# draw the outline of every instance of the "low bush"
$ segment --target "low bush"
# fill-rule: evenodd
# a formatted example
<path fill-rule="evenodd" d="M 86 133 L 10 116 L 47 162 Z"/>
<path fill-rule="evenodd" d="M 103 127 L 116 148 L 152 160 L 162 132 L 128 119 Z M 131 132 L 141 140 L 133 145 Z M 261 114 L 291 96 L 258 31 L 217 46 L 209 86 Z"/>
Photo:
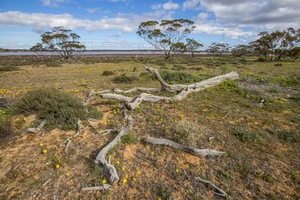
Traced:
<path fill-rule="evenodd" d="M 182 72 L 175 72 L 161 71 L 160 74 L 161 76 L 166 82 L 171 83 L 192 83 L 197 82 L 203 80 L 200 77 L 190 74 Z"/>
<path fill-rule="evenodd" d="M 15 71 L 19 70 L 19 67 L 18 66 L 14 66 L 8 65 L 10 66 L 0 66 L 0 72 L 3 71 L 1 72 L 10 71 Z"/>
<path fill-rule="evenodd" d="M 46 63 L 46 67 L 61 67 L 62 66 L 60 62 L 56 61 L 49 61 Z"/>
<path fill-rule="evenodd" d="M 60 128 L 64 130 L 76 129 L 78 119 L 83 120 L 87 119 L 89 117 L 98 118 L 102 117 L 102 113 L 99 112 L 96 108 L 89 106 L 84 106 L 79 98 L 67 93 L 60 91 L 56 89 L 38 89 L 29 92 L 12 104 L 9 109 L 11 113 L 16 114 L 23 114 L 27 115 L 32 114 L 36 114 L 38 119 L 47 119 L 46 126 L 47 129 L 52 129 L 56 127 Z"/>
<path fill-rule="evenodd" d="M 103 71 L 102 75 L 105 76 L 110 76 L 116 74 L 112 71 L 106 70 L 104 71 Z"/>
<path fill-rule="evenodd" d="M 2 139 L 8 137 L 10 134 L 11 136 L 13 132 L 12 123 L 12 117 L 9 115 L 5 114 L 5 111 L 1 109 L 0 110 L 0 139 Z"/>
<path fill-rule="evenodd" d="M 114 77 L 112 81 L 113 81 L 113 82 L 118 84 L 119 83 L 131 83 L 139 78 L 136 76 L 128 76 L 124 74 L 123 75 Z"/>

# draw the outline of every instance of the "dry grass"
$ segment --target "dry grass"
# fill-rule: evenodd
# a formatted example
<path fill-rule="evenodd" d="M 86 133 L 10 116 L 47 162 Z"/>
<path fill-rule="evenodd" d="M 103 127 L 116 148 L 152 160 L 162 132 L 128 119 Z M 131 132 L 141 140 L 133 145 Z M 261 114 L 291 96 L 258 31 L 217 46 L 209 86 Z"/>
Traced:
<path fill-rule="evenodd" d="M 202 58 L 195 61 L 176 57 L 176 60 L 162 64 L 171 71 L 175 64 L 182 66 L 180 71 L 201 77 L 215 76 L 233 70 L 240 74 L 241 80 L 234 82 L 226 82 L 221 85 L 189 96 L 183 101 L 170 104 L 159 103 L 153 104 L 144 103 L 130 113 L 134 119 L 134 126 L 128 137 L 123 139 L 110 153 L 112 163 L 115 165 L 120 176 L 120 181 L 109 191 L 80 191 L 81 187 L 101 185 L 105 178 L 102 169 L 92 163 L 100 149 L 114 137 L 114 133 L 103 136 L 97 134 L 85 123 L 83 132 L 74 139 L 69 149 L 69 155 L 64 154 L 64 146 L 60 145 L 75 132 L 56 129 L 46 132 L 44 138 L 37 134 L 17 135 L 1 143 L 0 168 L 0 199 L 141 199 L 217 199 L 212 190 L 193 177 L 200 176 L 211 181 L 224 190 L 234 199 L 299 199 L 300 162 L 299 158 L 300 146 L 300 134 L 299 79 L 300 63 L 281 62 L 282 66 L 274 66 L 274 63 L 260 63 L 222 58 Z M 0 97 L 20 97 L 30 90 L 49 86 L 73 93 L 83 99 L 91 89 L 110 89 L 115 87 L 126 89 L 136 86 L 157 87 L 158 83 L 151 79 L 139 79 L 129 84 L 113 84 L 113 77 L 122 75 L 135 76 L 143 72 L 143 65 L 158 67 L 164 61 L 144 58 L 139 60 L 125 61 L 93 60 L 92 64 L 76 63 L 66 63 L 59 67 L 38 66 L 32 64 L 19 66 L 19 71 L 0 72 Z M 166 147 L 142 144 L 141 139 L 148 136 L 163 137 L 202 148 L 211 148 L 227 152 L 225 156 L 217 158 L 200 158 Z M 94 123 L 97 130 L 122 127 L 121 103 L 110 100 L 103 100 L 96 98 L 89 103 L 105 113 L 103 119 Z M 20 116 L 13 116 L 15 133 L 29 126 L 35 118 L 31 116 Z M 103 76 L 103 71 L 111 71 L 115 74 L 111 76 Z M 257 106 L 261 99 L 267 100 L 262 107 Z M 46 154 L 41 153 L 43 149 L 49 150 Z M 8 113 L 0 114 L 1 118 Z"/>

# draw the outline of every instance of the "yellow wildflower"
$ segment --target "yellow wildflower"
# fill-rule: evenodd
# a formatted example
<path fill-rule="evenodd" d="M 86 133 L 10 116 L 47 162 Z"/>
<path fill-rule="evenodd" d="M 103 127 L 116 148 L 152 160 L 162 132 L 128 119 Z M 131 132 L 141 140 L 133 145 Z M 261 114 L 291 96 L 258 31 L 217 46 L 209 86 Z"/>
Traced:
<path fill-rule="evenodd" d="M 66 175 L 69 177 L 71 174 L 68 172 Z"/>
<path fill-rule="evenodd" d="M 42 151 L 44 155 L 45 154 L 47 153 L 47 149 L 45 149 Z"/>
<path fill-rule="evenodd" d="M 141 172 L 139 171 L 136 173 L 139 175 L 141 175 Z"/>
<path fill-rule="evenodd" d="M 61 165 L 57 164 L 55 166 L 56 169 L 60 168 L 60 166 Z"/>
<path fill-rule="evenodd" d="M 123 180 L 123 183 L 127 183 L 127 179 L 125 177 Z"/>
<path fill-rule="evenodd" d="M 176 169 L 175 172 L 178 173 L 179 173 L 179 169 Z"/>
<path fill-rule="evenodd" d="M 22 119 L 25 121 L 28 119 L 25 117 Z"/>
<path fill-rule="evenodd" d="M 122 166 L 121 169 L 123 171 L 125 171 L 126 168 L 124 167 L 126 166 Z"/>
<path fill-rule="evenodd" d="M 45 146 L 44 145 L 42 142 L 38 145 L 41 147 Z"/>
<path fill-rule="evenodd" d="M 104 178 L 102 181 L 102 184 L 106 184 L 107 182 L 108 181 Z"/>
<path fill-rule="evenodd" d="M 117 165 L 120 165 L 120 161 L 117 161 Z"/>

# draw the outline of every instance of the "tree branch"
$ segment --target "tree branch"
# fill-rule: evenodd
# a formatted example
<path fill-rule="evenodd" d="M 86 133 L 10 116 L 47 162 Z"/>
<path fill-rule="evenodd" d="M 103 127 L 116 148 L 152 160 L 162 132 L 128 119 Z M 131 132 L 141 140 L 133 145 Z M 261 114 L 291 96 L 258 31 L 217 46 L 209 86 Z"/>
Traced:
<path fill-rule="evenodd" d="M 99 152 L 95 160 L 96 165 L 97 164 L 101 164 L 104 168 L 104 169 L 107 174 L 108 179 L 111 184 L 120 179 L 115 168 L 112 164 L 105 159 L 106 154 L 108 153 L 110 149 L 114 147 L 119 141 L 121 137 L 127 133 L 131 128 L 133 123 L 132 121 L 132 117 L 129 115 L 128 115 L 125 113 L 126 124 L 124 128 L 121 129 L 121 130 L 115 138 Z"/>
<path fill-rule="evenodd" d="M 167 146 L 184 151 L 197 156 L 199 157 L 210 156 L 219 156 L 225 154 L 225 152 L 208 149 L 200 149 L 193 147 L 189 146 L 185 146 L 167 139 L 156 138 L 148 137 L 150 138 L 146 138 L 143 140 L 147 143 L 159 145 L 163 145 Z"/>

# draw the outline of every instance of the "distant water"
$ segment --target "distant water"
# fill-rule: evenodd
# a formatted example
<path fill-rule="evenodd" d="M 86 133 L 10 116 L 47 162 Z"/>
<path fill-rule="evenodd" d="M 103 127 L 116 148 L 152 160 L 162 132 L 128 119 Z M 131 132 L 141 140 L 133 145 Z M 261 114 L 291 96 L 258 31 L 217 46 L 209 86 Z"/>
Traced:
<path fill-rule="evenodd" d="M 148 50 L 150 51 L 144 50 L 145 51 L 132 50 L 134 51 L 126 50 L 118 50 L 113 50 L 107 51 L 104 50 L 100 51 L 86 51 L 80 54 L 81 55 L 148 55 L 161 55 L 165 53 L 162 51 L 154 51 Z M 24 51 L 20 51 L 18 52 L 0 52 L 0 56 L 21 56 L 40 55 L 53 55 L 53 52 L 38 52 Z M 189 55 L 192 53 L 190 52 L 186 52 L 182 53 L 180 52 L 176 52 L 173 54 L 182 54 Z M 208 54 L 205 52 L 195 52 L 195 55 L 203 55 Z"/>
<path fill-rule="evenodd" d="M 80 54 L 83 55 L 121 55 L 119 54 L 128 55 L 134 55 L 138 54 L 142 55 L 149 54 L 155 54 L 159 55 L 164 53 L 160 51 L 86 51 Z M 21 52 L 0 52 L 0 56 L 15 56 L 32 55 L 51 55 L 54 53 L 52 52 L 41 52 L 35 53 L 37 52 L 23 51 L 25 52 L 19 51 Z"/>

